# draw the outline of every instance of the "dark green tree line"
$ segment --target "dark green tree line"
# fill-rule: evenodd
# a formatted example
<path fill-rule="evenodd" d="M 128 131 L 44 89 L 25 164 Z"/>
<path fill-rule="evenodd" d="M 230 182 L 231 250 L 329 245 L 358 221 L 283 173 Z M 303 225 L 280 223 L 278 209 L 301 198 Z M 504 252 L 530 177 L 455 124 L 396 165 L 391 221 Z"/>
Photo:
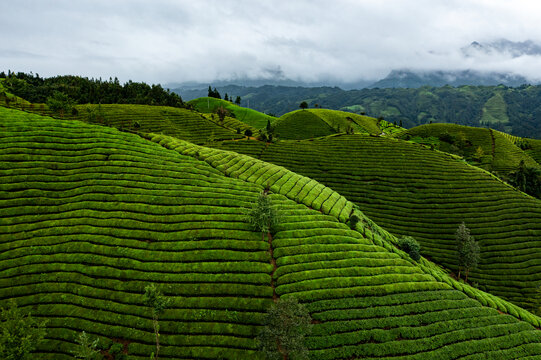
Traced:
<path fill-rule="evenodd" d="M 7 91 L 33 103 L 44 103 L 57 92 L 65 94 L 76 104 L 96 103 L 111 104 L 134 104 L 157 105 L 180 107 L 184 106 L 181 97 L 158 84 L 149 85 L 145 83 L 129 81 L 123 84 L 116 78 L 105 81 L 101 79 L 91 79 L 84 77 L 67 75 L 48 78 L 41 78 L 39 74 L 13 73 L 9 72 L 5 77 L 3 84 Z"/>

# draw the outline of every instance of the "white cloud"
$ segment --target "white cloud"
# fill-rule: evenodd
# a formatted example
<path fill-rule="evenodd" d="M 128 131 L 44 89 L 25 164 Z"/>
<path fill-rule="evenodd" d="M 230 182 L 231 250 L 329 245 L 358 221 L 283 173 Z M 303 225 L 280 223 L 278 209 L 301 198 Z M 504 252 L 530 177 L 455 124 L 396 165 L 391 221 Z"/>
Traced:
<path fill-rule="evenodd" d="M 538 25 L 541 3 L 534 1 L 452 1 L 408 0 L 370 1 L 366 0 L 310 1 L 222 1 L 129 1 L 125 0 L 61 1 L 40 1 L 18 0 L 3 8 L 4 34 L 0 47 L 0 69 L 38 72 L 43 75 L 72 74 L 105 78 L 117 76 L 123 81 L 131 80 L 153 82 L 210 81 L 217 78 L 228 79 L 235 77 L 268 77 L 277 72 L 287 78 L 315 81 L 321 79 L 352 81 L 362 78 L 378 79 L 395 68 L 434 69 L 471 69 L 513 72 L 532 77 L 541 71 L 541 60 L 535 56 L 510 57 L 500 56 L 465 58 L 459 49 L 475 40 L 481 42 L 504 38 L 514 41 L 532 40 L 541 43 L 541 29 Z"/>

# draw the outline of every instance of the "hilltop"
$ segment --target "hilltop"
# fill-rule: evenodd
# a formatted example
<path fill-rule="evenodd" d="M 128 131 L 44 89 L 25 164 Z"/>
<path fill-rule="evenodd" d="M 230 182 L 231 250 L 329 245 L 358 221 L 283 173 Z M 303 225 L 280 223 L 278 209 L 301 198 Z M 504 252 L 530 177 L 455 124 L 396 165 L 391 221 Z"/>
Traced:
<path fill-rule="evenodd" d="M 294 140 L 307 139 L 339 133 L 353 133 L 376 134 L 387 133 L 392 134 L 404 130 L 387 122 L 382 119 L 377 119 L 348 112 L 324 109 L 306 109 L 304 110 L 299 110 L 288 113 L 279 118 L 274 125 L 274 130 L 280 139 L 290 139 Z"/>
<path fill-rule="evenodd" d="M 234 104 L 232 102 L 220 99 L 209 97 L 204 97 L 195 99 L 188 102 L 188 105 L 193 107 L 197 111 L 203 113 L 215 113 L 218 108 L 221 107 L 225 108 L 229 113 L 229 115 L 248 125 L 258 129 L 264 128 L 268 122 L 274 123 L 276 119 L 274 116 L 270 116 L 254 110 Z"/>

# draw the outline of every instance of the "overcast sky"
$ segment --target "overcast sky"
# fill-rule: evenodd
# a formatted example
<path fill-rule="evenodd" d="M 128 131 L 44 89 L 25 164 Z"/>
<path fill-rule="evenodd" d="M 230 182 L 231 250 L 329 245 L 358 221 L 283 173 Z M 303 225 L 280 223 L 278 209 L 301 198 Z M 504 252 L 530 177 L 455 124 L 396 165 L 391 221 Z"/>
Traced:
<path fill-rule="evenodd" d="M 260 78 L 280 76 L 294 80 L 339 82 L 383 78 L 391 69 L 468 69 L 513 72 L 537 79 L 541 78 L 541 55 L 512 56 L 506 53 L 465 57 L 461 49 L 474 41 L 485 43 L 503 38 L 519 42 L 530 40 L 541 44 L 541 1 L 421 0 L 221 0 L 217 1 L 203 0 L 90 0 L 2 0 L 2 34 L 0 38 L 0 70 L 32 72 L 45 76 L 68 74 L 107 78 L 116 76 L 123 82 L 129 80 L 159 83 L 194 81 L 209 82 L 213 80 L 239 77 Z"/>

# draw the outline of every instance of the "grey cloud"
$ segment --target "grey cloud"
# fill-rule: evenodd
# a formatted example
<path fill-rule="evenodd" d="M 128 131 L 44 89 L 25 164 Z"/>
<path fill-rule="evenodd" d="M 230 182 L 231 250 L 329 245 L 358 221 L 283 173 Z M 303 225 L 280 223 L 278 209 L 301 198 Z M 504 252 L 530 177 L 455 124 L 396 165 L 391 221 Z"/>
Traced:
<path fill-rule="evenodd" d="M 508 52 L 494 51 L 466 57 L 461 49 L 474 41 L 484 44 L 492 44 L 501 38 L 514 43 L 541 43 L 541 33 L 537 17 L 541 8 L 536 2 L 523 2 L 520 6 L 503 0 L 483 1 L 456 0 L 443 2 L 424 0 L 392 0 L 386 1 L 352 0 L 322 1 L 295 0 L 271 2 L 242 0 L 154 1 L 103 0 L 57 1 L 17 0 L 3 10 L 5 32 L 0 57 L 0 70 L 32 71 L 47 75 L 71 73 L 94 77 L 118 76 L 123 81 L 132 80 L 154 82 L 204 81 L 237 77 L 258 78 L 280 77 L 301 80 L 355 81 L 364 78 L 374 79 L 383 77 L 393 69 L 465 69 L 515 72 L 531 77 L 541 72 L 537 54 L 526 52 L 509 56 Z"/>

